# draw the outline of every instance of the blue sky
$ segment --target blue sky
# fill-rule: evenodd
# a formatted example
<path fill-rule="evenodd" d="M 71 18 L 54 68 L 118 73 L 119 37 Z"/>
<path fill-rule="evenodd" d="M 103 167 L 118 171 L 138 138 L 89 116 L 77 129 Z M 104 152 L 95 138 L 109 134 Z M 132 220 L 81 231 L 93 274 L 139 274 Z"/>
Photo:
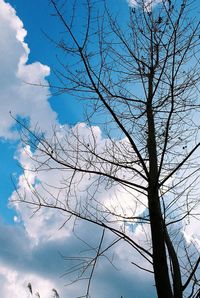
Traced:
<path fill-rule="evenodd" d="M 49 0 L 0 0 L 0 78 L 0 97 L 2 101 L 0 115 L 0 244 L 0 285 L 2 298 L 25 298 L 30 297 L 27 291 L 27 283 L 32 282 L 34 292 L 39 291 L 42 298 L 53 298 L 51 289 L 56 288 L 60 294 L 61 298 L 74 298 L 78 295 L 83 294 L 85 283 L 77 283 L 70 287 L 65 286 L 71 279 L 67 276 L 61 277 L 71 265 L 61 257 L 61 255 L 72 256 L 81 254 L 89 248 L 82 242 L 78 241 L 72 231 L 74 227 L 72 223 L 59 230 L 65 215 L 49 210 L 42 210 L 33 217 L 30 208 L 24 205 L 16 204 L 15 208 L 9 204 L 9 200 L 16 197 L 14 183 L 19 190 L 24 187 L 24 182 L 22 167 L 30 166 L 30 161 L 21 147 L 14 120 L 10 117 L 9 110 L 16 117 L 28 118 L 33 129 L 38 123 L 43 131 L 49 133 L 49 128 L 55 125 L 66 125 L 70 127 L 83 120 L 83 105 L 67 95 L 53 96 L 51 88 L 43 88 L 26 84 L 26 82 L 48 85 L 46 78 L 53 84 L 56 80 L 51 71 L 57 66 L 56 55 L 58 51 L 55 47 L 45 36 L 43 31 L 48 33 L 53 39 L 61 29 L 58 22 L 50 16 L 52 10 L 49 6 Z M 156 297 L 152 278 L 147 274 L 136 269 L 130 262 L 138 259 L 138 255 L 123 243 L 112 251 L 110 256 L 114 258 L 113 262 L 117 269 L 104 259 L 99 262 L 92 286 L 92 298 L 121 298 L 151 298 Z M 92 237 L 94 248 L 100 237 L 100 230 L 88 224 L 78 222 L 75 231 L 90 243 Z M 110 5 L 121 13 L 123 19 L 128 9 L 128 0 L 109 0 Z M 58 175 L 53 176 L 46 174 L 46 181 L 56 180 Z M 139 230 L 134 231 L 136 237 L 140 237 L 143 231 Z M 83 136 L 87 134 L 87 127 L 82 126 Z M 30 174 L 28 178 L 32 181 L 37 178 Z M 31 150 L 27 146 L 26 151 L 31 155 Z M 106 236 L 111 239 L 110 235 Z"/>
<path fill-rule="evenodd" d="M 57 63 L 55 46 L 45 37 L 42 31 L 50 32 L 51 36 L 55 37 L 60 28 L 58 23 L 49 16 L 51 10 L 47 0 L 42 1 L 36 0 L 25 1 L 21 0 L 0 1 L 0 30 L 1 40 L 0 61 L 1 65 L 0 76 L 0 89 L 2 102 L 0 116 L 0 199 L 0 240 L 1 244 L 0 253 L 0 282 L 2 298 L 18 297 L 23 298 L 30 297 L 27 288 L 28 282 L 32 283 L 34 293 L 39 291 L 42 298 L 51 298 L 53 293 L 51 289 L 56 288 L 61 297 L 70 298 L 83 294 L 85 284 L 81 283 L 75 284 L 69 288 L 64 285 L 70 281 L 68 276 L 60 278 L 66 271 L 70 264 L 63 260 L 62 255 L 73 256 L 77 254 L 82 254 L 87 247 L 78 241 L 72 232 L 72 224 L 60 230 L 64 216 L 50 210 L 42 210 L 37 216 L 31 217 L 31 210 L 27 206 L 21 205 L 10 206 L 9 200 L 16 197 L 15 187 L 20 188 L 24 184 L 22 167 L 28 165 L 28 160 L 20 145 L 19 137 L 14 120 L 10 116 L 9 111 L 14 117 L 28 118 L 32 129 L 38 123 L 45 132 L 53 125 L 67 124 L 71 126 L 83 120 L 83 108 L 79 102 L 73 100 L 67 95 L 56 97 L 51 94 L 53 90 L 28 85 L 23 82 L 47 84 L 46 77 L 53 83 L 55 78 L 50 73 Z M 149 297 L 149 293 L 154 293 L 153 281 L 145 274 L 134 270 L 129 260 L 138 256 L 129 255 L 129 249 L 122 244 L 115 249 L 116 270 L 104 259 L 99 263 L 92 287 L 92 298 L 125 297 Z M 87 235 L 95 235 L 91 238 L 98 240 L 100 235 L 97 229 L 85 223 L 78 223 L 78 233 L 90 242 Z M 128 7 L 126 0 L 117 0 L 119 8 L 126 11 Z M 125 271 L 123 264 L 125 259 L 129 259 Z M 54 178 L 48 176 L 49 181 Z"/>
<path fill-rule="evenodd" d="M 33 63 L 37 61 L 45 65 L 51 65 L 52 67 L 56 65 L 56 58 L 55 47 L 44 35 L 43 31 L 49 32 L 49 24 L 51 27 L 51 33 L 53 37 L 59 30 L 59 26 L 57 22 L 54 23 L 58 26 L 51 26 L 52 22 L 52 17 L 50 16 L 51 10 L 48 1 L 30 1 L 16 0 L 12 1 L 8 1 L 17 12 L 17 14 L 22 21 L 25 29 L 27 30 L 27 34 L 25 40 L 31 50 L 28 56 L 28 63 Z M 4 221 L 9 223 L 13 223 L 14 210 L 7 208 L 7 200 L 13 190 L 12 173 L 14 173 L 15 178 L 21 171 L 20 167 L 14 157 L 16 152 L 17 141 L 9 140 L 2 140 L 0 145 L 1 155 L 1 164 L 2 166 L 0 170 L 2 175 L 0 193 L 5 199 L 1 201 L 1 215 Z M 82 108 L 78 102 L 75 103 L 67 101 L 65 95 L 60 95 L 59 97 L 55 96 L 49 97 L 49 102 L 53 110 L 56 111 L 58 120 L 62 124 L 64 123 L 73 124 L 83 119 L 81 112 Z M 49 79 L 53 80 L 53 76 L 49 76 Z M 10 108 L 12 111 L 12 106 Z"/>

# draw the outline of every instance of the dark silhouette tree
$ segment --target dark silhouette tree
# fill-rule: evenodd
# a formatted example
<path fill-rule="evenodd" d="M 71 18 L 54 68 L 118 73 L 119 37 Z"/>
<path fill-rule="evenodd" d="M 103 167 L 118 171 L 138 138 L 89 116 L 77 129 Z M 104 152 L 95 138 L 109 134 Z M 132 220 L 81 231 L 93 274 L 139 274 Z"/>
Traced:
<path fill-rule="evenodd" d="M 22 123 L 22 138 L 36 153 L 31 157 L 35 166 L 31 171 L 59 171 L 63 187 L 55 186 L 43 185 L 43 191 L 39 192 L 37 186 L 29 185 L 34 197 L 30 200 L 18 193 L 22 200 L 35 206 L 37 210 L 43 207 L 54 208 L 66 213 L 67 219 L 73 218 L 89 222 L 102 228 L 103 232 L 95 256 L 86 261 L 77 258 L 83 275 L 90 268 L 88 289 L 85 297 L 89 297 L 90 285 L 97 259 L 120 241 L 125 241 L 144 258 L 146 267 L 133 261 L 134 265 L 154 275 L 158 298 L 168 298 L 197 297 L 199 292 L 199 251 L 195 241 L 187 242 L 183 233 L 184 227 L 191 218 L 200 218 L 197 209 L 198 205 L 199 163 L 199 90 L 200 74 L 199 63 L 200 25 L 195 8 L 199 2 L 191 0 L 169 1 L 165 0 L 157 1 L 136 0 L 125 16 L 111 9 L 108 1 L 96 1 L 85 0 L 70 2 L 50 0 L 54 13 L 63 26 L 59 41 L 54 41 L 61 50 L 58 67 L 54 72 L 58 80 L 58 85 L 51 86 L 57 94 L 65 93 L 69 96 L 79 98 L 88 109 L 86 114 L 87 134 L 81 134 L 83 124 L 79 124 L 60 137 L 60 133 L 55 130 L 51 138 L 37 131 L 32 132 Z M 147 236 L 142 242 L 137 240 L 127 227 L 130 225 L 137 227 L 141 226 Z M 104 190 L 112 190 L 117 188 L 113 204 L 108 204 L 98 195 Z M 116 238 L 107 248 L 103 247 L 104 235 L 107 231 L 114 234 Z M 93 124 L 97 121 L 103 134 L 100 142 L 98 128 Z M 85 188 L 78 192 L 78 188 L 82 181 L 87 181 Z M 65 199 L 61 198 L 60 193 L 65 191 Z M 77 9 L 82 10 L 83 19 Z M 67 178 L 62 178 L 63 174 L 67 172 Z M 55 196 L 55 189 L 59 190 Z"/>

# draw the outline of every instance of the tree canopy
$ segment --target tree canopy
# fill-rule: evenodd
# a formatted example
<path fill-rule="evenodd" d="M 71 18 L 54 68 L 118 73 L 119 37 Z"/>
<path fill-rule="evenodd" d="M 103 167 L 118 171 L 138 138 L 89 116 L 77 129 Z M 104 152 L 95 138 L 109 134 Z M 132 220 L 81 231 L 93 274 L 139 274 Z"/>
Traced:
<path fill-rule="evenodd" d="M 124 17 L 117 9 L 112 9 L 107 1 L 84 0 L 71 2 L 50 0 L 53 10 L 63 28 L 58 40 L 52 40 L 61 51 L 58 57 L 58 66 L 54 71 L 58 84 L 50 85 L 56 94 L 64 93 L 81 101 L 86 108 L 85 123 L 79 123 L 73 127 L 55 128 L 52 135 L 46 135 L 37 129 L 31 132 L 24 123 L 20 121 L 22 139 L 25 146 L 29 145 L 33 153 L 30 157 L 32 161 L 32 168 L 24 170 L 39 173 L 52 172 L 60 183 L 49 183 L 45 180 L 33 181 L 26 180 L 29 187 L 29 195 L 19 192 L 21 200 L 35 207 L 35 212 L 42 208 L 51 208 L 63 211 L 66 217 L 62 224 L 67 224 L 68 220 L 80 220 L 90 222 L 100 228 L 100 241 L 94 257 L 83 261 L 78 259 L 80 265 L 71 270 L 77 270 L 79 280 L 87 274 L 88 282 L 86 292 L 82 297 L 89 297 L 92 278 L 99 258 L 121 241 L 125 241 L 130 247 L 130 251 L 137 251 L 142 261 L 132 263 L 139 270 L 144 270 L 154 276 L 158 298 L 165 298 L 199 297 L 199 242 L 193 238 L 188 240 L 186 230 L 190 220 L 199 220 L 199 149 L 200 145 L 199 132 L 199 87 L 200 75 L 199 62 L 200 24 L 195 9 L 198 5 L 197 1 L 184 0 L 180 1 L 170 0 L 153 1 L 137 0 L 132 2 Z M 113 239 L 107 246 L 103 245 L 106 233 L 112 233 Z M 140 229 L 142 236 L 138 239 L 135 235 L 135 229 Z M 80 10 L 84 10 L 84 18 L 80 20 Z"/>

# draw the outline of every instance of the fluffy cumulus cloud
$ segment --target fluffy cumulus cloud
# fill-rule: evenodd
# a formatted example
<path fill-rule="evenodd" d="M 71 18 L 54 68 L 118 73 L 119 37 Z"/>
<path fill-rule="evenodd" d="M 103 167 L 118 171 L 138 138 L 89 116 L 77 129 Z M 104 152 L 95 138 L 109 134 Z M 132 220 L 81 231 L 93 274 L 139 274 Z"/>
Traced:
<path fill-rule="evenodd" d="M 19 147 L 16 158 L 25 170 L 25 175 L 20 176 L 18 182 L 18 193 L 14 192 L 11 199 L 18 215 L 14 217 L 15 225 L 7 226 L 0 222 L 0 263 L 0 277 L 1 297 L 6 298 L 14 297 L 26 298 L 31 296 L 27 285 L 31 283 L 33 294 L 40 293 L 41 298 L 48 298 L 53 297 L 53 289 L 57 289 L 61 297 L 71 298 L 86 293 L 86 281 L 81 281 L 70 286 L 63 287 L 72 281 L 75 275 L 64 275 L 71 267 L 80 269 L 76 273 L 80 274 L 83 267 L 77 267 L 75 256 L 80 256 L 79 261 L 95 255 L 103 230 L 83 221 L 73 221 L 73 218 L 68 220 L 67 213 L 49 208 L 36 209 L 32 206 L 17 202 L 19 192 L 25 199 L 33 202 L 32 197 L 34 192 L 37 201 L 37 192 L 50 204 L 56 200 L 63 206 L 71 204 L 71 208 L 76 208 L 75 204 L 79 201 L 83 209 L 86 205 L 95 214 L 94 210 L 105 206 L 104 210 L 110 210 L 114 217 L 111 218 L 116 226 L 115 216 L 137 216 L 144 212 L 146 203 L 143 196 L 139 197 L 134 191 L 124 189 L 117 186 L 110 186 L 100 182 L 93 206 L 90 195 L 96 191 L 96 182 L 94 176 L 77 174 L 74 177 L 70 171 L 55 169 L 51 171 L 46 171 L 44 166 L 55 166 L 47 161 L 43 155 L 39 155 L 38 150 L 34 151 L 30 146 Z M 52 126 L 57 124 L 56 115 L 48 103 L 48 89 L 32 85 L 27 83 L 47 85 L 45 78 L 50 72 L 49 67 L 37 62 L 30 64 L 28 62 L 29 49 L 24 40 L 27 33 L 11 5 L 0 0 L 0 19 L 1 49 L 0 60 L 1 64 L 0 73 L 0 85 L 2 105 L 0 112 L 0 137 L 13 139 L 17 137 L 13 128 L 15 122 L 9 115 L 9 110 L 15 116 L 28 118 L 33 129 L 38 123 L 49 138 Z M 98 267 L 94 274 L 90 297 L 98 298 L 121 297 L 140 297 L 147 298 L 155 296 L 152 277 L 146 273 L 136 270 L 133 264 L 138 262 L 145 267 L 150 269 L 146 263 L 142 263 L 141 257 L 129 246 L 121 241 L 113 250 L 99 259 Z M 91 129 L 82 123 L 72 128 L 65 126 L 60 127 L 57 136 L 60 146 L 69 146 L 68 139 L 72 145 L 70 152 L 72 152 L 71 161 L 76 162 L 76 138 L 74 134 L 78 133 L 79 137 L 89 150 L 95 144 L 99 154 L 102 158 L 112 147 L 112 141 L 104 139 L 98 126 Z M 144 228 L 127 223 L 124 227 L 130 235 L 142 243 L 146 235 Z M 107 232 L 103 244 L 104 248 L 115 239 Z M 75 200 L 66 201 L 67 194 L 67 186 L 70 182 L 71 188 L 70 197 Z M 126 139 L 119 141 L 117 148 L 127 148 Z M 122 177 L 127 174 L 126 179 L 133 179 L 132 173 L 117 172 Z M 35 158 L 41 162 L 41 166 L 38 171 L 31 171 L 38 165 L 34 163 Z M 80 166 L 85 165 L 86 156 L 82 155 L 80 159 Z M 131 0 L 129 5 L 135 5 L 137 1 Z M 62 160 L 67 160 L 67 156 L 61 156 Z M 98 167 L 98 159 L 94 164 Z M 67 261 L 62 256 L 68 256 Z M 135 182 L 139 177 L 134 177 Z M 80 242 L 80 238 L 85 240 Z"/>
<path fill-rule="evenodd" d="M 75 255 L 81 258 L 95 255 L 97 244 L 100 240 L 101 236 L 101 231 L 90 225 L 82 223 L 77 223 L 76 232 L 76 237 L 72 233 L 68 238 L 56 239 L 47 241 L 33 245 L 32 241 L 27 233 L 25 233 L 22 226 L 14 227 L 9 227 L 0 223 L 0 238 L 1 242 L 0 257 L 1 264 L 0 273 L 1 294 L 3 298 L 15 297 L 25 298 L 30 297 L 28 290 L 28 284 L 31 282 L 33 293 L 39 292 L 42 298 L 48 298 L 53 297 L 53 293 L 52 289 L 56 289 L 61 297 L 76 297 L 86 292 L 87 286 L 86 281 L 81 281 L 72 285 L 64 286 L 71 283 L 76 274 L 81 272 L 81 270 L 74 275 L 64 275 L 69 268 L 77 265 L 76 260 L 72 260 Z M 98 266 L 94 276 L 91 291 L 91 295 L 96 298 L 109 297 L 116 297 L 121 294 L 128 298 L 131 293 L 135 293 L 134 297 L 141 297 L 148 298 L 150 293 L 154 297 L 154 290 L 153 283 L 149 275 L 134 270 L 131 261 L 136 261 L 138 257 L 135 253 L 130 253 L 130 249 L 122 242 L 115 251 L 115 255 L 107 254 L 106 256 L 99 259 Z M 88 245 L 76 238 L 81 235 L 88 244 Z M 70 258 L 67 260 L 62 259 L 63 254 Z M 111 239 L 109 234 L 106 242 Z M 112 266 L 108 259 L 112 260 Z M 141 282 L 143 286 L 141 290 L 140 286 Z M 124 268 L 124 262 L 126 262 L 126 266 Z M 92 239 L 89 235 L 93 235 Z"/>
<path fill-rule="evenodd" d="M 56 114 L 50 107 L 48 100 L 48 96 L 49 92 L 48 88 L 35 86 L 30 84 L 43 85 L 48 85 L 47 81 L 44 78 L 50 74 L 50 68 L 47 66 L 37 62 L 30 64 L 28 62 L 28 58 L 30 50 L 24 40 L 27 33 L 23 26 L 23 24 L 16 14 L 16 11 L 12 8 L 10 4 L 0 0 L 0 45 L 1 49 L 0 56 L 0 62 L 1 66 L 0 71 L 0 79 L 1 101 L 2 101 L 0 113 L 0 137 L 6 138 L 15 138 L 16 134 L 12 128 L 15 124 L 14 119 L 8 115 L 10 111 L 14 117 L 19 116 L 30 120 L 31 127 L 34 128 L 42 118 L 41 128 L 45 131 L 56 122 Z"/>
<path fill-rule="evenodd" d="M 23 298 L 32 297 L 27 285 L 31 283 L 33 294 L 37 298 L 37 291 L 42 298 L 54 297 L 55 292 L 51 289 L 57 289 L 61 297 L 75 297 L 83 294 L 86 289 L 86 282 L 81 281 L 69 287 L 64 286 L 72 281 L 75 275 L 61 277 L 76 261 L 73 257 L 78 255 L 83 256 L 89 251 L 93 255 L 101 237 L 102 230 L 87 223 L 72 220 L 67 222 L 61 230 L 60 228 L 67 219 L 66 213 L 49 209 L 41 209 L 33 216 L 34 211 L 31 206 L 14 202 L 17 213 L 14 218 L 15 225 L 9 227 L 0 221 L 0 240 L 2 244 L 0 250 L 0 278 L 1 294 L 2 298 L 18 297 Z M 0 137 L 6 139 L 14 139 L 19 137 L 14 129 L 15 121 L 8 115 L 11 110 L 13 117 L 20 117 L 28 119 L 32 130 L 39 122 L 41 129 L 49 136 L 51 128 L 57 124 L 56 114 L 51 108 L 48 101 L 49 91 L 47 87 L 42 88 L 34 85 L 48 85 L 46 78 L 50 73 L 49 67 L 38 62 L 29 64 L 28 59 L 30 50 L 25 42 L 26 32 L 21 21 L 10 4 L 0 0 L 0 33 L 1 37 L 0 44 L 1 48 L 0 61 L 1 65 L 0 74 L 0 86 L 2 103 L 0 114 Z M 145 275 L 135 271 L 131 261 L 138 258 L 126 244 L 121 244 L 115 251 L 115 258 L 111 253 L 100 260 L 93 280 L 92 297 L 98 298 L 122 295 L 129 297 L 131 292 L 137 297 L 139 284 L 131 281 L 147 279 L 146 286 L 142 290 L 142 296 L 145 298 L 149 297 L 149 291 L 154 292 L 151 279 Z M 18 182 L 18 191 L 30 198 L 32 197 L 31 190 L 27 186 L 27 181 L 35 186 L 42 196 L 48 194 L 39 182 L 44 182 L 46 186 L 57 184 L 59 186 L 69 177 L 69 173 L 63 173 L 60 182 L 60 172 L 54 171 L 37 173 L 26 171 L 24 175 L 20 176 Z M 97 200 L 104 202 L 105 206 L 114 210 L 118 213 L 125 212 L 126 206 L 122 204 L 118 210 L 117 197 L 117 189 L 110 189 L 106 196 L 102 191 Z M 22 167 L 29 169 L 33 166 L 33 159 L 37 154 L 28 146 L 19 150 L 16 156 Z M 84 190 L 90 182 L 87 177 L 84 179 L 77 175 L 76 179 L 80 182 L 78 188 L 80 199 L 84 200 Z M 105 140 L 101 137 L 101 130 L 96 126 L 92 133 L 101 150 L 105 144 Z M 84 124 L 79 124 L 79 131 L 83 138 L 88 138 L 89 130 Z M 105 245 L 112 241 L 112 236 L 106 234 Z M 66 194 L 66 190 L 60 194 L 59 199 L 64 201 Z M 58 138 L 63 141 L 64 137 L 61 127 Z M 64 255 L 71 257 L 70 262 L 63 260 Z M 16 191 L 14 192 L 11 199 L 18 199 Z M 54 189 L 51 195 L 58 196 L 58 192 Z M 129 264 L 125 270 L 124 262 Z M 79 237 L 83 238 L 86 242 L 80 241 Z M 112 260 L 112 265 L 107 257 Z M 135 203 L 132 210 L 136 208 Z M 63 127 L 69 131 L 68 127 Z M 142 209 L 137 212 L 142 213 Z"/>
<path fill-rule="evenodd" d="M 71 267 L 77 265 L 76 260 L 74 256 L 86 257 L 94 255 L 101 237 L 102 230 L 86 222 L 69 220 L 60 231 L 60 228 L 67 219 L 67 213 L 54 210 L 42 208 L 33 216 L 35 210 L 29 205 L 17 202 L 19 192 L 28 201 L 32 201 L 32 191 L 39 194 L 44 198 L 46 202 L 55 203 L 54 199 L 61 202 L 61 206 L 66 206 L 67 187 L 63 187 L 67 181 L 71 181 L 72 171 L 57 170 L 53 163 L 48 163 L 53 169 L 46 172 L 45 168 L 44 155 L 38 150 L 32 152 L 30 146 L 20 148 L 17 156 L 18 160 L 25 170 L 25 175 L 20 176 L 18 186 L 18 194 L 14 192 L 11 199 L 18 213 L 19 218 L 23 222 L 25 242 L 29 243 L 28 249 L 30 253 L 25 252 L 20 262 L 25 269 L 21 275 L 24 276 L 27 270 L 35 285 L 39 287 L 37 280 L 38 276 L 43 279 L 53 283 L 50 286 L 52 289 L 54 283 L 65 297 L 74 297 L 85 293 L 87 287 L 86 283 L 80 282 L 63 290 L 62 289 L 63 282 L 53 279 L 60 271 L 60 275 Z M 147 263 L 142 260 L 140 256 L 132 248 L 122 241 L 107 254 L 99 260 L 98 265 L 92 285 L 91 295 L 96 298 L 117 296 L 119 294 L 129 297 L 130 293 L 134 293 L 134 297 L 141 295 L 145 298 L 149 297 L 149 293 L 154 294 L 153 282 L 151 276 L 135 269 L 131 262 L 143 264 L 145 268 L 149 268 Z M 92 213 L 99 203 L 104 204 L 106 211 L 110 210 L 112 214 L 129 216 L 141 214 L 145 209 L 144 205 L 138 203 L 135 197 L 135 193 L 115 186 L 104 189 L 104 182 L 96 194 L 94 209 L 90 200 L 91 213 Z M 59 142 L 62 147 L 69 137 L 71 143 L 76 147 L 76 143 L 74 133 L 78 133 L 79 140 L 83 140 L 91 146 L 94 137 L 97 145 L 96 149 L 101 156 L 103 156 L 105 147 L 109 147 L 110 140 L 103 138 L 99 127 L 92 127 L 92 131 L 86 124 L 80 123 L 71 129 L 63 126 L 58 132 Z M 91 182 L 95 183 L 92 175 L 83 177 L 78 175 L 76 178 L 76 190 L 71 189 L 70 197 L 74 198 L 76 204 L 79 201 L 83 209 L 88 208 L 87 193 L 87 189 Z M 119 228 L 125 228 L 128 234 L 142 243 L 146 235 L 143 230 L 136 228 L 130 223 L 125 226 L 119 222 Z M 103 244 L 104 248 L 112 242 L 114 238 L 110 233 L 106 234 L 106 238 Z M 66 275 L 66 284 L 76 278 L 76 274 L 80 274 L 82 269 L 79 267 L 79 271 L 72 275 Z M 69 257 L 70 262 L 59 260 L 58 255 L 56 260 L 56 252 Z M 38 160 L 43 165 L 39 171 L 33 171 L 38 164 Z M 133 281 L 145 281 L 145 286 L 141 289 L 139 283 Z M 68 205 L 76 210 L 73 202 L 68 201 Z M 81 164 L 85 162 L 85 156 L 80 156 Z M 124 146 L 125 140 L 121 140 L 118 146 Z M 24 277 L 20 280 L 23 290 Z M 82 238 L 84 242 L 78 240 L 75 238 Z M 90 194 L 95 189 L 90 188 Z M 22 271 L 21 267 L 17 266 L 18 270 Z M 53 268 L 52 274 L 49 274 L 51 268 Z M 44 297 L 50 297 L 48 292 Z M 117 227 L 117 221 L 114 226 Z M 114 221 L 116 216 L 113 216 Z M 89 272 L 85 275 L 88 276 Z"/>
<path fill-rule="evenodd" d="M 55 225 L 58 230 L 66 219 L 67 213 L 48 208 L 42 208 L 38 210 L 37 215 L 32 217 L 34 210 L 34 206 L 27 208 L 26 204 L 17 203 L 19 195 L 28 202 L 39 204 L 39 199 L 47 205 L 55 204 L 59 207 L 77 212 L 79 206 L 93 214 L 95 219 L 97 209 L 101 211 L 99 216 L 106 216 L 108 219 L 108 210 L 110 213 L 110 220 L 114 221 L 120 219 L 120 225 L 123 216 L 128 217 L 141 215 L 146 210 L 146 198 L 135 190 L 125 188 L 117 184 L 108 185 L 106 180 L 100 183 L 97 176 L 93 174 L 89 174 L 76 173 L 72 170 L 66 170 L 66 167 L 56 163 L 43 154 L 41 145 L 32 153 L 30 146 L 26 145 L 25 147 L 20 148 L 16 157 L 25 171 L 19 178 L 18 185 L 18 191 L 13 193 L 11 199 L 19 215 L 16 221 L 21 219 L 24 223 L 26 230 L 29 235 L 35 242 L 58 238 L 69 235 L 72 227 L 69 223 L 62 228 L 59 232 L 55 232 Z M 96 153 L 100 156 L 106 158 L 109 150 L 113 145 L 112 141 L 102 137 L 99 127 L 89 127 L 83 123 L 80 123 L 71 129 L 66 126 L 62 126 L 57 134 L 58 143 L 56 145 L 60 160 L 75 166 L 82 168 L 87 168 L 88 155 L 84 145 L 86 143 L 89 149 L 95 144 Z M 89 157 L 90 169 L 97 171 L 104 171 L 108 173 L 111 171 L 107 163 L 103 164 L 101 159 L 97 158 L 91 162 Z M 128 144 L 125 139 L 120 141 L 115 145 L 121 153 L 124 147 L 128 148 Z M 116 174 L 132 181 L 133 177 L 127 169 Z M 134 176 L 134 181 L 142 184 L 141 178 Z M 83 153 L 77 158 L 77 153 L 75 147 Z M 95 200 L 91 199 L 95 193 Z M 80 148 L 82 142 L 83 149 Z M 67 145 L 67 155 L 65 148 Z M 76 136 L 78 135 L 78 142 Z M 113 164 L 111 166 L 113 171 Z M 35 196 L 33 200 L 33 193 Z"/>
<path fill-rule="evenodd" d="M 18 137 L 14 129 L 15 121 L 10 115 L 10 111 L 14 117 L 18 117 L 27 118 L 33 129 L 40 121 L 41 129 L 46 132 L 56 123 L 56 114 L 51 108 L 48 101 L 49 91 L 47 87 L 45 88 L 34 86 L 39 84 L 48 86 L 48 82 L 44 78 L 50 74 L 50 68 L 38 62 L 28 64 L 28 58 L 30 50 L 24 40 L 27 33 L 23 26 L 23 24 L 10 4 L 0 0 L 0 45 L 1 49 L 0 54 L 0 93 L 1 97 L 0 124 L 0 137 L 6 139 L 14 139 Z M 0 251 L 1 266 L 0 271 L 1 297 L 5 298 L 12 297 L 19 297 L 23 298 L 28 297 L 27 286 L 28 282 L 32 282 L 34 286 L 34 291 L 39 291 L 42 297 L 53 297 L 52 290 L 56 285 L 53 280 L 52 275 L 56 280 L 56 268 L 62 268 L 59 254 L 56 258 L 57 244 L 57 239 L 53 246 L 49 242 L 48 249 L 48 254 L 46 255 L 47 247 L 43 244 L 45 237 L 50 240 L 52 232 L 50 226 L 46 224 L 45 229 L 48 226 L 48 234 L 44 237 L 41 232 L 39 239 L 43 239 L 37 247 L 39 240 L 33 241 L 38 228 L 42 231 L 41 226 L 44 223 L 38 220 L 36 230 L 33 228 L 29 235 L 23 225 L 10 227 L 0 223 L 0 227 L 2 238 L 2 245 Z M 21 222 L 21 218 L 16 216 L 14 219 L 16 223 Z M 57 271 L 57 287 L 59 283 L 59 274 L 63 271 Z M 48 222 L 49 215 L 47 213 L 44 221 Z M 25 221 L 29 214 L 27 211 L 27 216 L 24 215 Z M 51 277 L 47 268 L 51 269 Z M 56 226 L 53 232 L 56 233 Z M 51 263 L 52 259 L 56 262 Z"/>
<path fill-rule="evenodd" d="M 27 287 L 30 282 L 34 293 L 39 292 L 43 298 L 48 298 L 53 297 L 52 289 L 57 289 L 61 297 L 75 297 L 86 292 L 87 287 L 86 282 L 81 281 L 72 285 L 64 286 L 71 283 L 76 274 L 81 272 L 81 270 L 74 275 L 64 275 L 69 268 L 78 264 L 73 258 L 75 256 L 83 257 L 94 256 L 97 245 L 101 237 L 101 231 L 90 225 L 77 222 L 76 235 L 72 234 L 66 239 L 59 239 L 51 240 L 33 245 L 27 233 L 24 233 L 23 227 L 8 227 L 0 223 L 0 230 L 1 232 L 0 237 L 1 242 L 0 257 L 1 264 L 0 273 L 1 294 L 3 298 L 15 297 L 25 298 L 29 297 Z M 148 298 L 150 293 L 154 296 L 154 290 L 153 283 L 149 275 L 135 270 L 130 261 L 137 261 L 138 257 L 135 253 L 131 253 L 130 249 L 123 243 L 116 248 L 114 256 L 111 253 L 99 259 L 98 266 L 94 276 L 91 291 L 92 297 L 99 298 L 106 297 L 115 297 L 122 293 L 125 297 L 129 297 L 130 293 L 135 293 L 135 296 Z M 88 245 L 76 238 L 81 235 L 88 244 Z M 63 259 L 62 254 L 70 258 L 67 261 Z M 106 242 L 111 239 L 109 234 Z M 140 283 L 144 285 L 140 289 Z M 109 256 L 110 261 L 106 260 Z M 93 235 L 92 239 L 89 235 Z M 110 263 L 112 259 L 112 266 Z M 124 261 L 126 265 L 124 268 Z M 89 272 L 85 275 L 88 276 Z"/>

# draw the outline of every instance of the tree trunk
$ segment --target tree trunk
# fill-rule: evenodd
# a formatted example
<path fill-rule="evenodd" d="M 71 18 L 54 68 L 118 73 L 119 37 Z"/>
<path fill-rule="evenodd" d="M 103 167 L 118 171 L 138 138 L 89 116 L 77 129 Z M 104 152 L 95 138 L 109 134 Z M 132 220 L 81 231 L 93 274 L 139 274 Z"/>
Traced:
<path fill-rule="evenodd" d="M 173 287 L 174 297 L 177 298 L 182 298 L 183 296 L 183 290 L 181 276 L 180 267 L 177 256 L 176 252 L 169 236 L 166 225 L 165 228 L 165 238 L 166 244 L 171 262 L 172 266 L 173 282 Z"/>
<path fill-rule="evenodd" d="M 165 243 L 165 232 L 160 203 L 158 189 L 158 165 L 157 156 L 156 135 L 155 130 L 154 117 L 152 105 L 153 95 L 153 83 L 154 71 L 152 66 L 152 70 L 149 76 L 149 86 L 147 104 L 147 111 L 148 133 L 147 147 L 149 156 L 149 176 L 148 195 L 148 199 L 150 220 L 152 243 L 153 261 L 154 275 L 156 287 L 158 298 L 174 298 L 172 291 L 168 268 Z"/>
<path fill-rule="evenodd" d="M 156 192 L 157 190 L 153 189 L 151 185 L 149 188 L 149 207 L 151 227 L 152 244 L 153 256 L 153 261 L 154 275 L 157 292 L 158 298 L 172 298 L 174 297 L 172 293 L 171 285 L 169 276 L 165 244 L 165 236 L 159 200 L 158 194 L 157 196 Z"/>

